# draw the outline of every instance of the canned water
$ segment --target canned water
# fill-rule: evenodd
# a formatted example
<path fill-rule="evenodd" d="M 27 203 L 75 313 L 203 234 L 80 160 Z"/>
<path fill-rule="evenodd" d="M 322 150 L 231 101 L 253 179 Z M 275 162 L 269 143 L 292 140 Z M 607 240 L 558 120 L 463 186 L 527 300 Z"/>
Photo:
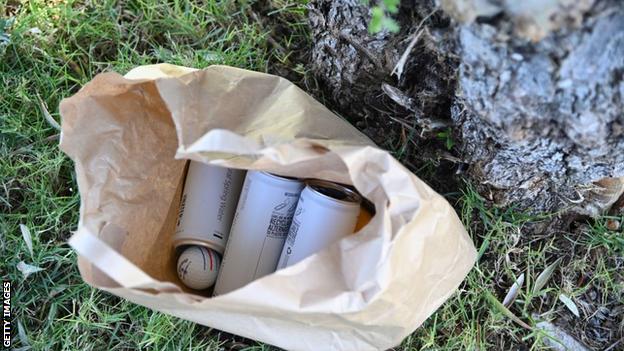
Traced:
<path fill-rule="evenodd" d="M 297 179 L 283 177 L 264 172 L 254 171 L 249 171 L 245 180 L 233 223 L 231 228 L 230 235 L 214 290 L 215 295 L 224 294 L 241 287 L 252 281 L 275 271 L 297 204 L 301 192 L 304 186 L 303 182 Z"/>
<path fill-rule="evenodd" d="M 354 232 L 360 209 L 361 196 L 346 187 L 331 182 L 320 180 L 310 180 L 301 194 L 296 210 L 278 265 L 278 269 L 293 265 L 314 253 L 319 251 L 345 236 Z"/>
<path fill-rule="evenodd" d="M 178 248 L 183 245 L 198 245 L 208 247 L 222 254 L 225 248 L 245 174 L 245 171 L 204 164 L 199 162 L 191 161 L 189 165 L 179 211 L 176 231 L 173 240 L 174 247 Z"/>

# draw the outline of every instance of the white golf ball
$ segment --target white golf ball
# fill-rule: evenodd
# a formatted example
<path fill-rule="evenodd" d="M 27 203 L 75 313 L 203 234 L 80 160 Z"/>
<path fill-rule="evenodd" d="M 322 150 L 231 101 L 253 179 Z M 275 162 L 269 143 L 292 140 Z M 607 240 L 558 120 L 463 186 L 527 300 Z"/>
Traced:
<path fill-rule="evenodd" d="M 180 255 L 177 264 L 177 270 L 180 280 L 188 287 L 192 289 L 201 290 L 205 289 L 211 286 L 215 283 L 220 265 L 220 256 L 214 251 L 202 246 L 188 246 Z"/>

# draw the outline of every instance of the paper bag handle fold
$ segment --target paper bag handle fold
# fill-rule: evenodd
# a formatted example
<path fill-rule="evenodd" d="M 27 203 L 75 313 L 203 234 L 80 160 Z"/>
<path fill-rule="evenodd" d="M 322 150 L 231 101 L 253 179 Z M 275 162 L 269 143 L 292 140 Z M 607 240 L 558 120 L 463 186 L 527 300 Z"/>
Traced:
<path fill-rule="evenodd" d="M 164 291 L 181 290 L 174 284 L 155 280 L 145 273 L 138 267 L 122 255 L 93 234 L 87 229 L 83 227 L 78 229 L 68 242 L 71 247 L 87 260 L 122 286 L 127 288 L 144 289 L 152 289 L 158 291 Z"/>

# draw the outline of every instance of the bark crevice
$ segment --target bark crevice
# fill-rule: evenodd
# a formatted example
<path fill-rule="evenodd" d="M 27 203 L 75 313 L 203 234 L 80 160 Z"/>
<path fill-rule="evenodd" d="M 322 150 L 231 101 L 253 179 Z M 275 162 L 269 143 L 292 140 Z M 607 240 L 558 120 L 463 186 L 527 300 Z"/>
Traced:
<path fill-rule="evenodd" d="M 331 97 L 335 108 L 382 146 L 389 140 L 414 139 L 411 152 L 406 148 L 408 163 L 421 164 L 419 157 L 438 157 L 440 153 L 439 130 L 449 125 L 454 144 L 451 153 L 467 165 L 467 174 L 499 203 L 536 213 L 566 210 L 586 215 L 596 215 L 610 206 L 603 195 L 593 196 L 600 187 L 593 184 L 601 179 L 624 177 L 624 3 L 612 0 L 578 2 L 570 5 L 563 1 L 548 2 L 541 8 L 530 5 L 506 6 L 498 3 L 492 8 L 482 9 L 469 0 L 444 0 L 442 10 L 432 1 L 403 2 L 399 16 L 402 32 L 397 35 L 388 33 L 368 34 L 369 10 L 357 0 L 337 1 L 316 0 L 311 3 L 310 19 L 313 41 L 311 68 Z M 417 29 L 423 31 L 405 63 L 399 80 L 391 72 Z M 452 13 L 457 8 L 470 9 L 462 14 Z M 423 27 L 417 24 L 429 15 Z M 614 197 L 619 187 L 612 187 Z"/>

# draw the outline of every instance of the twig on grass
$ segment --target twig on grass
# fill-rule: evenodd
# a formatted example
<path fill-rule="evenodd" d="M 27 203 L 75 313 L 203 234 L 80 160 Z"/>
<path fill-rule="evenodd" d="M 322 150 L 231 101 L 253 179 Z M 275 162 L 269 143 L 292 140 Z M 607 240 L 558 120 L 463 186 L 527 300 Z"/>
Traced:
<path fill-rule="evenodd" d="M 9 156 L 13 156 L 21 153 L 29 149 L 33 146 L 36 145 L 41 142 L 45 142 L 56 141 L 60 139 L 60 133 L 58 133 L 49 136 L 43 139 L 41 139 L 19 148 L 9 153 Z"/>
<path fill-rule="evenodd" d="M 287 51 L 277 40 L 272 37 L 272 31 L 267 30 L 264 22 L 257 13 L 250 8 L 249 7 L 246 11 L 248 15 L 252 17 L 258 24 L 262 30 L 267 32 L 267 42 L 273 46 L 281 55 L 286 55 Z"/>
<path fill-rule="evenodd" d="M 44 102 L 41 98 L 39 94 L 36 94 L 39 105 L 44 117 L 49 124 L 55 129 L 60 131 L 61 127 L 59 123 L 52 117 L 47 108 Z"/>
<path fill-rule="evenodd" d="M 497 310 L 520 326 L 530 331 L 534 329 L 523 321 L 512 312 L 494 297 L 490 292 L 486 291 L 486 298 Z"/>
<path fill-rule="evenodd" d="M 364 54 L 378 69 L 382 70 L 383 66 L 380 60 L 367 48 L 356 40 L 350 35 L 345 33 L 339 33 L 333 29 L 331 33 L 341 39 L 345 40 L 347 42 L 357 50 Z"/>

